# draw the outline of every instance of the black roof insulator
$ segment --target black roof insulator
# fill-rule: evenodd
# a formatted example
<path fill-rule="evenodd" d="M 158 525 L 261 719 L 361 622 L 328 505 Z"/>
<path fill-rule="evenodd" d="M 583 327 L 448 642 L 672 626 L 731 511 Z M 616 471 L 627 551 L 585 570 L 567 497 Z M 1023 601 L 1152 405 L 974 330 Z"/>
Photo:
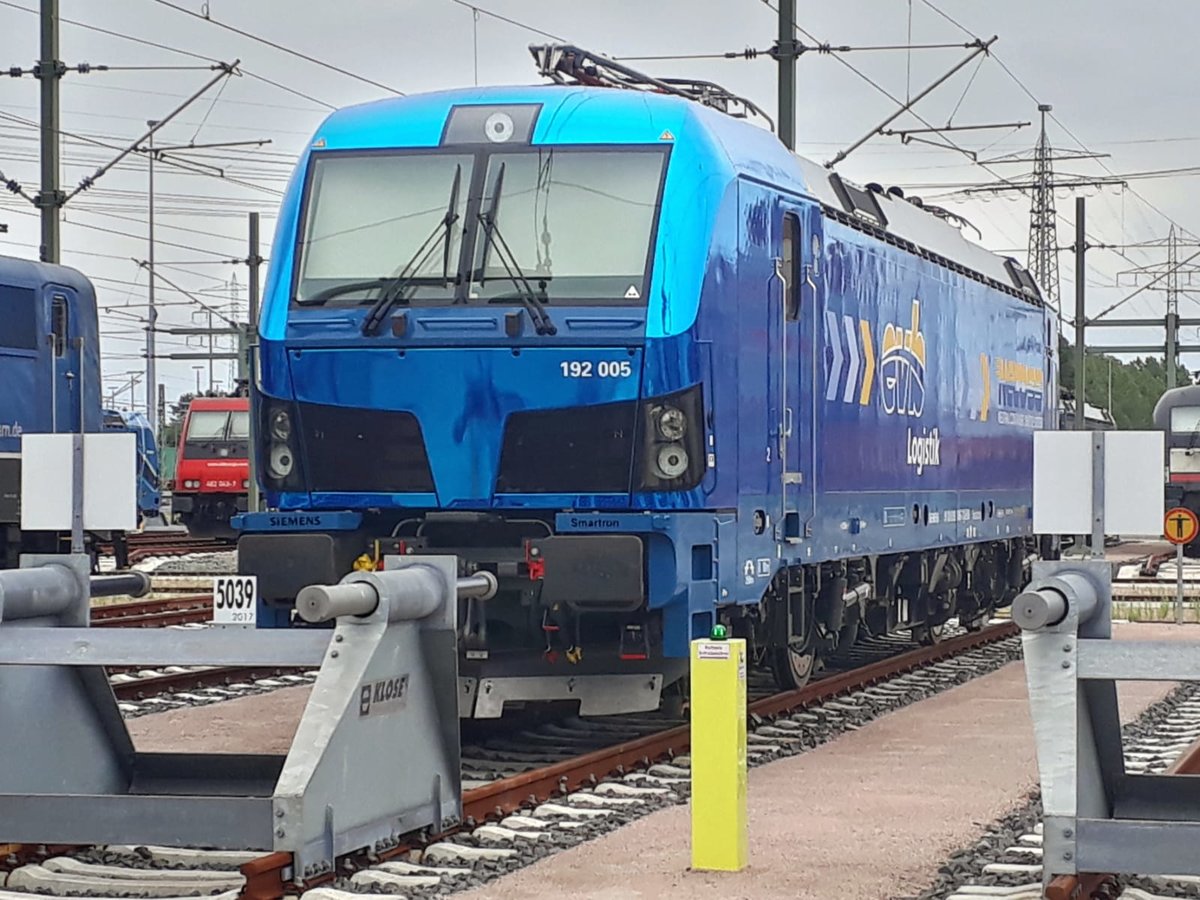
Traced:
<path fill-rule="evenodd" d="M 905 193 L 899 186 L 890 186 L 886 192 L 889 196 L 899 199 L 904 199 Z"/>
<path fill-rule="evenodd" d="M 873 182 L 866 184 L 866 189 L 874 193 L 883 193 L 883 188 L 881 184 Z"/>

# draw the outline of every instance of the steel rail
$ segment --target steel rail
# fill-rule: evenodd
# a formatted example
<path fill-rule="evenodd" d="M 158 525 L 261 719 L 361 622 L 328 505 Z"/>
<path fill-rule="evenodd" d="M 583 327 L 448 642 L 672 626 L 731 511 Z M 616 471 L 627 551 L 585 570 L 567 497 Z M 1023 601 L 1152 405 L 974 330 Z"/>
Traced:
<path fill-rule="evenodd" d="M 690 725 L 682 725 L 531 771 L 498 780 L 463 793 L 464 829 L 482 821 L 503 816 L 526 806 L 597 783 L 603 778 L 688 751 L 690 744 Z M 822 680 L 801 688 L 757 700 L 747 706 L 749 716 L 769 718 L 800 710 L 896 676 L 1020 634 L 1016 624 L 1005 623 L 955 637 Z M 243 900 L 277 900 L 295 889 L 288 873 L 292 873 L 292 856 L 278 851 L 244 864 L 240 870 L 247 880 L 242 893 Z M 369 856 L 369 863 L 397 857 L 412 850 L 419 842 L 415 840 Z M 301 883 L 305 890 L 333 881 L 334 875 L 330 873 Z"/>
<path fill-rule="evenodd" d="M 1060 875 L 1051 880 L 1045 891 L 1045 900 L 1086 900 L 1117 884 L 1118 876 L 1111 873 L 1091 873 L 1076 875 Z M 1167 775 L 1200 775 L 1200 738 L 1198 738 L 1163 772 Z"/>

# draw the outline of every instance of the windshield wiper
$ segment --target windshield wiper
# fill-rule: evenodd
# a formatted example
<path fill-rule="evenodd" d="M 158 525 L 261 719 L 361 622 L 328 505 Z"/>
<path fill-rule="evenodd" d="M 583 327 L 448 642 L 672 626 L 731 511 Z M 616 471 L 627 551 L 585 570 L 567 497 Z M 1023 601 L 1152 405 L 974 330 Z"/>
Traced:
<path fill-rule="evenodd" d="M 380 326 L 394 305 L 400 302 L 407 302 L 406 291 L 417 280 L 417 274 L 429 259 L 437 245 L 437 238 L 443 237 L 443 284 L 450 283 L 449 260 L 452 227 L 459 217 L 456 211 L 461 181 L 461 165 L 457 167 L 446 214 L 409 260 L 393 278 L 389 279 L 380 297 L 368 312 L 363 324 L 362 335 L 367 336 L 377 334 Z"/>
<path fill-rule="evenodd" d="M 489 245 L 494 237 L 497 254 L 508 278 L 516 289 L 515 298 L 521 301 L 528 313 L 538 335 L 556 335 L 557 329 L 546 310 L 543 300 L 539 298 L 508 246 L 494 221 L 489 218 L 487 214 L 481 213 L 479 217 L 487 230 L 487 238 Z M 488 303 L 504 302 L 512 298 L 509 297 L 491 298 Z M 543 298 L 545 281 L 540 281 Z"/>
<path fill-rule="evenodd" d="M 480 259 L 479 278 L 481 282 L 489 251 L 494 247 L 508 278 L 516 289 L 515 298 L 520 300 L 528 313 L 538 335 L 557 335 L 557 329 L 545 308 L 543 300 L 539 298 L 519 264 L 500 231 L 496 219 L 496 211 L 499 202 L 505 167 L 502 162 L 498 171 L 490 209 L 479 213 L 478 218 L 484 229 L 484 242 Z M 490 303 L 508 301 L 509 297 L 491 298 Z M 540 285 L 544 297 L 545 280 Z"/>

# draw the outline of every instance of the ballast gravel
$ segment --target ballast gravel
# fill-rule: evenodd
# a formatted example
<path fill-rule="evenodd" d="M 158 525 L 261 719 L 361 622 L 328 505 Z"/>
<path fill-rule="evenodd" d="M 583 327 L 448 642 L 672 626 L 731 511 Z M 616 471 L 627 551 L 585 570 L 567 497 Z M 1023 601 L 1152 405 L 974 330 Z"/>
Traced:
<path fill-rule="evenodd" d="M 1037 777 L 1023 666 L 1011 664 L 919 702 L 841 730 L 840 736 L 804 753 L 756 768 L 750 775 L 750 861 L 741 873 L 696 872 L 689 869 L 689 807 L 673 803 L 618 828 L 589 841 L 549 856 L 548 848 L 528 849 L 548 856 L 501 878 L 495 876 L 524 862 L 496 862 L 471 874 L 488 882 L 461 894 L 462 900 L 533 900 L 555 895 L 606 900 L 674 900 L 678 898 L 753 898 L 759 900 L 881 900 L 916 895 L 933 881 L 948 855 L 979 836 L 985 825 L 1027 802 Z M 1167 694 L 1172 685 L 1141 683 L 1121 687 L 1122 716 L 1128 719 Z M 1169 626 L 1117 625 L 1119 638 L 1165 640 L 1196 639 L 1198 632 Z M 650 771 L 686 778 L 687 769 Z M 905 683 L 893 680 L 880 687 L 893 692 Z M 404 891 L 411 900 L 431 896 L 420 891 Z M 843 697 L 838 704 L 854 708 L 860 701 Z M 459 887 L 442 884 L 442 893 Z"/>

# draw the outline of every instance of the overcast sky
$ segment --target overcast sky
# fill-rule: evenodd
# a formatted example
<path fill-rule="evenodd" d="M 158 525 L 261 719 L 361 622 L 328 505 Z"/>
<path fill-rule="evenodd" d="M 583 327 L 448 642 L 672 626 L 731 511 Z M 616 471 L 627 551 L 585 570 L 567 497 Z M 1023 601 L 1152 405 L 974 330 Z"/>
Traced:
<path fill-rule="evenodd" d="M 486 0 L 478 17 L 456 0 L 358 0 L 305 4 L 287 0 L 61 0 L 61 56 L 69 65 L 194 66 L 198 68 L 69 74 L 62 84 L 63 182 L 68 191 L 142 133 L 146 120 L 164 117 L 212 76 L 206 60 L 240 60 L 244 73 L 213 88 L 155 136 L 159 145 L 270 140 L 269 144 L 179 154 L 223 171 L 225 179 L 156 165 L 159 325 L 207 324 L 206 314 L 166 280 L 229 315 L 245 310 L 247 272 L 228 261 L 246 255 L 246 214 L 262 212 L 266 254 L 279 198 L 294 159 L 330 108 L 392 95 L 474 84 L 536 83 L 527 45 L 551 39 L 487 15 L 490 11 L 611 56 L 698 54 L 771 47 L 777 16 L 762 0 L 564 0 Z M 948 134 L 982 160 L 1029 150 L 1037 139 L 1037 101 L 1054 104 L 1049 136 L 1057 150 L 1108 152 L 1108 160 L 1061 163 L 1058 169 L 1092 176 L 1193 166 L 1200 141 L 1193 100 L 1200 66 L 1193 36 L 1200 32 L 1200 5 L 1182 0 L 1122 4 L 1106 0 L 1010 0 L 1006 4 L 934 0 L 846 0 L 836 4 L 799 0 L 799 26 L 817 40 L 852 46 L 908 44 L 962 42 L 998 35 L 992 58 L 972 62 L 915 108 L 933 125 L 1034 122 L 1029 128 Z M 147 240 L 147 165 L 141 156 L 130 158 L 68 204 L 62 258 L 94 279 L 101 304 L 106 390 L 116 391 L 143 367 Z M 798 152 L 823 162 L 868 132 L 897 107 L 879 88 L 899 98 L 919 92 L 969 52 L 959 48 L 804 55 L 798 66 Z M 967 217 L 982 233 L 985 246 L 1025 258 L 1029 202 L 1026 196 L 966 197 L 942 186 L 1021 177 L 1026 165 L 978 166 L 958 152 L 877 136 L 837 167 L 849 179 L 902 185 Z M 1129 245 L 1165 238 L 1172 220 L 1195 243 L 1197 178 L 1186 176 L 1130 179 L 1127 187 L 1088 188 L 1088 234 L 1094 242 Z M 33 78 L 0 78 L 0 170 L 34 194 L 37 188 L 38 85 Z M 775 67 L 768 57 L 750 61 L 704 59 L 636 62 L 645 71 L 717 80 L 775 113 Z M 1164 249 L 1131 248 L 1088 252 L 1088 309 L 1092 316 L 1129 294 L 1132 280 L 1118 272 L 1165 260 Z M 36 0 L 0 0 L 0 69 L 32 65 L 38 51 Z M 0 195 L 0 253 L 36 258 L 39 235 L 36 213 L 24 200 L 4 191 Z M 195 387 L 194 362 L 163 360 L 158 369 L 169 399 Z M 1120 309 L 1123 316 L 1163 315 L 1164 294 L 1145 291 Z M 361 76 L 360 81 L 215 25 L 226 24 Z M 1161 340 L 1161 329 L 1138 334 L 1096 329 L 1088 344 Z M 1063 189 L 1057 198 L 1061 244 L 1072 240 L 1073 191 Z M 1074 255 L 1061 254 L 1061 293 L 1073 307 Z M 194 351 L 181 336 L 159 335 L 159 353 Z M 1180 313 L 1199 318 L 1200 274 L 1194 295 L 1184 294 Z M 214 378 L 227 386 L 231 364 L 219 362 Z M 891 127 L 922 127 L 916 117 L 904 116 Z M 1200 345 L 1197 329 L 1189 328 L 1183 340 Z M 1200 368 L 1200 354 L 1184 360 Z"/>

